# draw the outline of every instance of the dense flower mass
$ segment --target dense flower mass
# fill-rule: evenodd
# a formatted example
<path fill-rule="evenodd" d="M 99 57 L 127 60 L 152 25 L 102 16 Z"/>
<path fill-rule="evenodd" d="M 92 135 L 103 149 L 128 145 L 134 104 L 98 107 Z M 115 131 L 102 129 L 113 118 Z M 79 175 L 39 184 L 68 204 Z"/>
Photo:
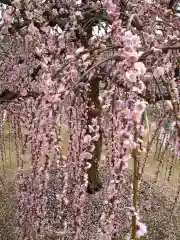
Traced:
<path fill-rule="evenodd" d="M 104 210 L 100 219 L 100 226 L 97 230 L 97 239 L 119 239 L 122 223 L 117 210 L 123 206 L 121 200 L 123 189 L 123 172 L 128 166 L 130 159 L 134 160 L 134 175 L 129 204 L 123 207 L 131 217 L 133 223 L 126 221 L 133 238 L 142 236 L 147 233 L 147 227 L 135 217 L 139 209 L 137 205 L 138 165 L 140 154 L 146 151 L 143 141 L 144 134 L 143 117 L 148 105 L 164 100 L 171 101 L 171 111 L 177 122 L 180 120 L 179 111 L 179 95 L 177 83 L 174 77 L 174 71 L 179 60 L 180 44 L 179 46 L 180 28 L 179 19 L 176 13 L 176 5 L 165 1 L 139 1 L 109 0 L 98 1 L 90 0 L 43 0 L 10 0 L 1 2 L 6 4 L 3 14 L 0 31 L 2 46 L 2 58 L 0 68 L 1 77 L 0 86 L 0 105 L 2 112 L 6 109 L 11 128 L 15 121 L 22 136 L 22 143 L 18 142 L 17 147 L 17 159 L 19 170 L 18 177 L 18 197 L 19 207 L 17 213 L 18 224 L 17 231 L 20 240 L 31 239 L 87 239 L 82 232 L 85 204 L 89 194 L 98 191 L 102 186 L 98 173 L 98 168 L 101 157 L 101 151 L 105 152 L 110 178 L 105 197 Z M 176 148 L 179 153 L 180 126 L 176 123 L 177 129 L 176 137 L 177 141 Z M 28 174 L 25 170 L 27 151 L 30 156 L 29 162 L 31 167 Z M 94 29 L 98 30 L 104 28 L 104 34 L 94 33 Z"/>

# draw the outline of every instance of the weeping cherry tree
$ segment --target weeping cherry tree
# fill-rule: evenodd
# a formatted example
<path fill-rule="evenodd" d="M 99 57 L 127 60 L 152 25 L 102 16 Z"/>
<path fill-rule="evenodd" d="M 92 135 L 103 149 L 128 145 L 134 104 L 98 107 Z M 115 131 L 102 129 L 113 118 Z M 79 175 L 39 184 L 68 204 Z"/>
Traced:
<path fill-rule="evenodd" d="M 138 188 L 140 155 L 148 151 L 144 138 L 146 131 L 144 124 L 144 114 L 148 105 L 168 100 L 171 107 L 170 113 L 175 119 L 176 125 L 174 150 L 179 154 L 180 138 L 180 119 L 178 78 L 175 74 L 179 60 L 180 46 L 180 24 L 176 9 L 177 1 L 146 0 L 142 1 L 108 0 L 97 1 L 93 0 L 1 0 L 2 7 L 2 18 L 0 30 L 1 73 L 0 90 L 1 126 L 0 141 L 2 164 L 4 170 L 6 165 L 6 152 L 4 148 L 3 122 L 4 111 L 6 111 L 12 146 L 8 146 L 15 149 L 18 168 L 17 187 L 18 208 L 17 213 L 17 229 L 18 239 L 26 240 L 47 239 L 90 239 L 82 232 L 85 207 L 89 194 L 93 194 L 103 189 L 103 183 L 100 179 L 99 172 L 102 153 L 105 157 L 105 161 L 110 175 L 104 203 L 104 210 L 99 221 L 97 232 L 97 239 L 119 239 L 123 223 L 117 213 L 121 208 L 131 218 L 127 224 L 132 240 L 147 234 L 147 228 L 138 214 L 137 198 Z M 124 174 L 127 170 L 129 160 L 133 158 L 133 174 L 128 206 L 122 205 L 121 200 L 125 181 Z M 94 34 L 94 28 L 103 30 L 103 35 Z M 64 141 L 68 147 L 64 151 Z"/>

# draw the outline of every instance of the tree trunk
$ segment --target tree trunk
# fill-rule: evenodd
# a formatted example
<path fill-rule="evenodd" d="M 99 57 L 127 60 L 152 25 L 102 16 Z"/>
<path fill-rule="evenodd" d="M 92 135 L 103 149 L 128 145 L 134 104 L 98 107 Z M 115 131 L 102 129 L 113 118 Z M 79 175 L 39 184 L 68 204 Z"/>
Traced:
<path fill-rule="evenodd" d="M 101 109 L 101 107 L 99 99 L 99 89 L 100 79 L 97 77 L 91 81 L 89 95 L 89 103 L 88 120 L 88 124 L 92 124 L 92 120 L 93 118 L 97 118 L 98 123 L 99 127 L 99 133 L 100 137 L 99 137 L 98 141 L 94 142 L 95 148 L 92 154 L 94 156 L 93 157 L 90 162 L 91 164 L 91 166 L 89 170 L 88 171 L 88 179 L 89 183 L 88 188 L 88 193 L 94 194 L 97 190 L 98 192 L 102 186 L 101 181 L 100 183 L 99 173 L 98 169 L 101 156 L 102 146 L 102 133 L 100 121 Z M 86 133 L 90 134 L 88 129 Z"/>
<path fill-rule="evenodd" d="M 96 76 L 94 76 L 90 83 L 90 89 L 88 95 L 89 99 L 88 106 L 89 107 L 88 114 L 88 125 L 92 123 L 92 119 L 96 117 L 97 117 L 98 124 L 100 129 L 99 131 L 100 137 L 98 141 L 94 143 L 95 147 L 94 151 L 92 153 L 93 156 L 90 162 L 91 163 L 91 167 L 88 171 L 88 185 L 87 192 L 91 194 L 95 193 L 97 191 L 101 188 L 101 184 L 99 176 L 98 168 L 101 155 L 102 147 L 102 134 L 100 121 L 101 109 L 99 98 L 99 91 L 100 77 Z M 91 23 L 86 29 L 86 37 L 83 35 L 77 30 L 76 32 L 76 36 L 80 41 L 85 48 L 89 48 L 89 41 L 92 36 L 92 30 L 94 23 Z M 87 23 L 91 17 L 92 19 L 92 14 L 95 14 L 88 10 L 84 20 L 85 21 L 86 19 Z M 89 130 L 87 125 L 87 134 L 91 134 Z"/>

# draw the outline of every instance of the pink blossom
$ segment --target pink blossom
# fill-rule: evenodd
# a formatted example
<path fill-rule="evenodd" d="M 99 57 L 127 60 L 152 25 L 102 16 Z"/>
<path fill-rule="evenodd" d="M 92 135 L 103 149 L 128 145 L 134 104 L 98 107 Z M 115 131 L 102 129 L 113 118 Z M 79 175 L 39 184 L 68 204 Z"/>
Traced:
<path fill-rule="evenodd" d="M 87 59 L 89 56 L 89 54 L 84 54 L 82 55 L 82 59 L 83 61 L 87 60 Z"/>
<path fill-rule="evenodd" d="M 6 23 L 7 25 L 7 23 L 11 23 L 13 21 L 13 17 L 11 16 L 11 12 L 9 10 L 5 10 L 3 14 L 3 18 Z"/>
<path fill-rule="evenodd" d="M 33 22 L 31 23 L 30 24 L 28 28 L 29 33 L 33 35 L 37 33 L 38 31 L 38 29 L 34 26 Z"/>
<path fill-rule="evenodd" d="M 82 14 L 81 11 L 76 11 L 75 14 L 76 16 L 82 18 Z"/>
<path fill-rule="evenodd" d="M 81 204 L 85 202 L 86 198 L 86 196 L 83 192 L 83 194 L 81 194 L 80 199 Z"/>
<path fill-rule="evenodd" d="M 128 168 L 128 163 L 123 161 L 122 162 L 122 170 L 124 170 Z"/>
<path fill-rule="evenodd" d="M 162 49 L 154 48 L 151 49 L 153 50 L 156 55 L 157 53 L 157 55 L 162 53 Z"/>
<path fill-rule="evenodd" d="M 88 170 L 86 169 L 90 169 L 92 164 L 89 162 L 87 162 L 86 165 L 85 169 Z"/>
<path fill-rule="evenodd" d="M 69 202 L 69 201 L 65 196 L 63 199 L 65 205 L 67 206 Z"/>
<path fill-rule="evenodd" d="M 48 26 L 44 26 L 40 29 L 44 32 L 47 33 L 50 31 L 50 27 Z"/>
<path fill-rule="evenodd" d="M 24 88 L 23 87 L 20 91 L 21 96 L 24 97 L 27 95 L 27 90 Z"/>
<path fill-rule="evenodd" d="M 145 111 L 147 105 L 146 102 L 142 101 L 137 101 L 135 104 L 135 109 L 134 107 L 135 111 L 142 113 Z"/>
<path fill-rule="evenodd" d="M 88 133 L 86 136 L 85 134 L 84 141 L 82 141 L 86 144 L 89 144 L 90 143 L 92 139 L 90 135 Z"/>
<path fill-rule="evenodd" d="M 83 0 L 77 0 L 75 1 L 77 5 L 81 5 L 82 1 Z"/>
<path fill-rule="evenodd" d="M 135 71 L 131 70 L 129 70 L 129 71 L 125 73 L 127 79 L 131 82 L 135 83 L 137 80 L 137 73 Z"/>
<path fill-rule="evenodd" d="M 136 48 L 140 48 L 141 46 L 141 41 L 138 35 L 133 35 L 131 39 L 132 39 L 132 45 L 136 47 Z"/>
<path fill-rule="evenodd" d="M 147 234 L 147 227 L 144 223 L 137 221 L 136 231 L 136 235 L 138 238 Z"/>
<path fill-rule="evenodd" d="M 155 78 L 159 78 L 160 76 L 164 75 L 164 68 L 162 67 L 158 67 L 154 70 L 153 74 Z"/>
<path fill-rule="evenodd" d="M 76 54 L 80 54 L 80 53 L 84 52 L 85 48 L 83 47 L 81 47 L 76 50 Z"/>
<path fill-rule="evenodd" d="M 141 117 L 142 115 L 140 111 L 135 110 L 133 113 L 133 120 L 138 123 L 140 123 Z"/>
<path fill-rule="evenodd" d="M 91 154 L 88 152 L 84 152 L 80 154 L 80 160 L 84 160 L 84 159 L 88 160 L 92 159 L 92 154 Z"/>
<path fill-rule="evenodd" d="M 145 84 L 141 81 L 139 81 L 139 83 L 141 91 L 144 91 L 146 88 Z"/>
<path fill-rule="evenodd" d="M 142 93 L 142 90 L 137 87 L 133 87 L 132 90 L 133 92 Z"/>
<path fill-rule="evenodd" d="M 180 155 L 180 141 L 179 138 L 176 142 L 175 146 L 175 150 L 177 155 Z"/>
<path fill-rule="evenodd" d="M 134 65 L 135 69 L 140 73 L 138 74 L 144 75 L 146 71 L 146 69 L 145 65 L 141 62 L 136 62 Z"/>
<path fill-rule="evenodd" d="M 97 134 L 96 135 L 92 137 L 92 141 L 98 141 L 98 140 L 100 136 L 101 135 Z"/>
<path fill-rule="evenodd" d="M 126 148 L 130 148 L 131 143 L 129 143 L 131 142 L 127 139 L 123 141 L 123 146 Z"/>
<path fill-rule="evenodd" d="M 66 59 L 70 61 L 74 60 L 75 58 L 75 56 L 71 54 L 70 54 L 66 56 Z"/>
<path fill-rule="evenodd" d="M 90 150 L 90 152 L 93 152 L 95 149 L 95 145 L 91 145 Z"/>
<path fill-rule="evenodd" d="M 130 111 L 131 110 L 126 107 L 122 112 L 124 114 L 126 119 L 131 119 L 132 117 L 132 112 Z"/>
<path fill-rule="evenodd" d="M 13 3 L 16 8 L 19 8 L 21 5 L 21 1 L 19 0 L 14 0 Z"/>
<path fill-rule="evenodd" d="M 94 128 L 90 125 L 88 125 L 90 133 L 93 133 L 94 132 Z"/>

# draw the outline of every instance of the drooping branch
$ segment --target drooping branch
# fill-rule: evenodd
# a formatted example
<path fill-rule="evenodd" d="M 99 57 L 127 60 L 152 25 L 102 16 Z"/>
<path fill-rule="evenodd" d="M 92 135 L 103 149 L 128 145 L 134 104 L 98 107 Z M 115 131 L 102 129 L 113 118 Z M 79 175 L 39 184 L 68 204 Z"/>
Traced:
<path fill-rule="evenodd" d="M 117 54 L 112 56 L 111 56 L 98 63 L 90 68 L 80 77 L 78 82 L 74 83 L 74 84 L 69 91 L 64 100 L 62 106 L 63 108 L 63 104 L 66 102 L 70 95 L 72 91 L 73 91 L 78 87 L 81 82 L 84 82 L 85 77 L 92 71 L 95 69 L 96 69 L 101 66 L 105 63 L 113 60 L 116 61 L 120 61 L 124 60 L 124 57 Z M 154 50 L 152 49 L 145 51 L 139 58 L 138 61 L 142 61 L 145 60 L 146 57 L 154 53 Z M 162 52 L 165 52 L 169 50 L 179 50 L 180 48 L 179 44 L 178 46 L 166 46 L 160 47 L 158 48 L 162 50 Z M 166 95 L 162 98 L 161 96 L 157 96 L 155 100 L 156 102 L 161 100 L 165 99 L 166 100 L 170 100 L 170 98 L 169 94 L 164 94 Z M 150 102 L 150 99 L 145 97 L 146 96 L 141 95 L 142 98 L 146 98 L 144 99 L 148 102 Z M 92 81 L 90 80 L 92 79 L 88 79 L 88 82 Z M 122 87 L 124 87 L 123 84 Z M 87 81 L 86 82 L 87 84 Z"/>
<path fill-rule="evenodd" d="M 63 105 L 66 101 L 70 95 L 72 91 L 74 91 L 79 85 L 83 80 L 84 83 L 85 79 L 87 80 L 86 76 L 87 77 L 89 73 L 98 68 L 107 62 L 114 60 L 115 61 L 122 61 L 123 59 L 123 57 L 119 55 L 116 54 L 107 58 L 88 69 L 80 78 L 78 82 L 74 83 L 74 84 L 69 91 L 62 103 L 62 108 L 63 106 Z M 10 92 L 9 90 L 5 90 L 4 92 L 0 94 L 0 104 L 3 104 L 4 102 L 8 102 L 19 98 L 21 96 L 20 95 L 19 91 L 15 92 Z M 169 94 L 168 93 L 164 93 L 163 96 L 156 94 L 155 98 L 155 102 L 161 101 L 164 100 L 171 100 L 171 98 Z M 141 55 L 138 60 L 141 61 L 145 60 L 146 57 L 152 54 L 153 54 L 153 49 L 149 49 L 151 50 L 148 50 Z M 164 52 L 168 51 L 169 50 L 176 50 L 180 49 L 180 46 L 166 46 L 159 48 Z M 149 103 L 152 103 L 152 99 L 151 95 L 146 95 L 138 94 L 139 96 Z M 25 97 L 31 97 L 36 98 L 39 94 L 36 92 L 28 92 L 27 96 Z M 126 91 L 130 91 L 130 89 L 129 89 L 122 84 L 121 85 L 120 87 L 125 89 Z M 88 79 L 88 82 L 92 81 L 90 80 L 92 79 Z M 57 72 L 59 73 L 59 69 Z"/>
<path fill-rule="evenodd" d="M 160 46 L 156 48 L 162 50 L 163 53 L 165 53 L 170 50 L 180 50 L 180 45 L 177 45 L 173 46 L 162 46 L 162 47 Z M 145 60 L 146 56 L 147 58 L 148 56 L 153 54 L 154 53 L 154 49 L 150 49 L 146 51 L 139 57 L 139 59 L 137 60 L 141 61 Z"/>

